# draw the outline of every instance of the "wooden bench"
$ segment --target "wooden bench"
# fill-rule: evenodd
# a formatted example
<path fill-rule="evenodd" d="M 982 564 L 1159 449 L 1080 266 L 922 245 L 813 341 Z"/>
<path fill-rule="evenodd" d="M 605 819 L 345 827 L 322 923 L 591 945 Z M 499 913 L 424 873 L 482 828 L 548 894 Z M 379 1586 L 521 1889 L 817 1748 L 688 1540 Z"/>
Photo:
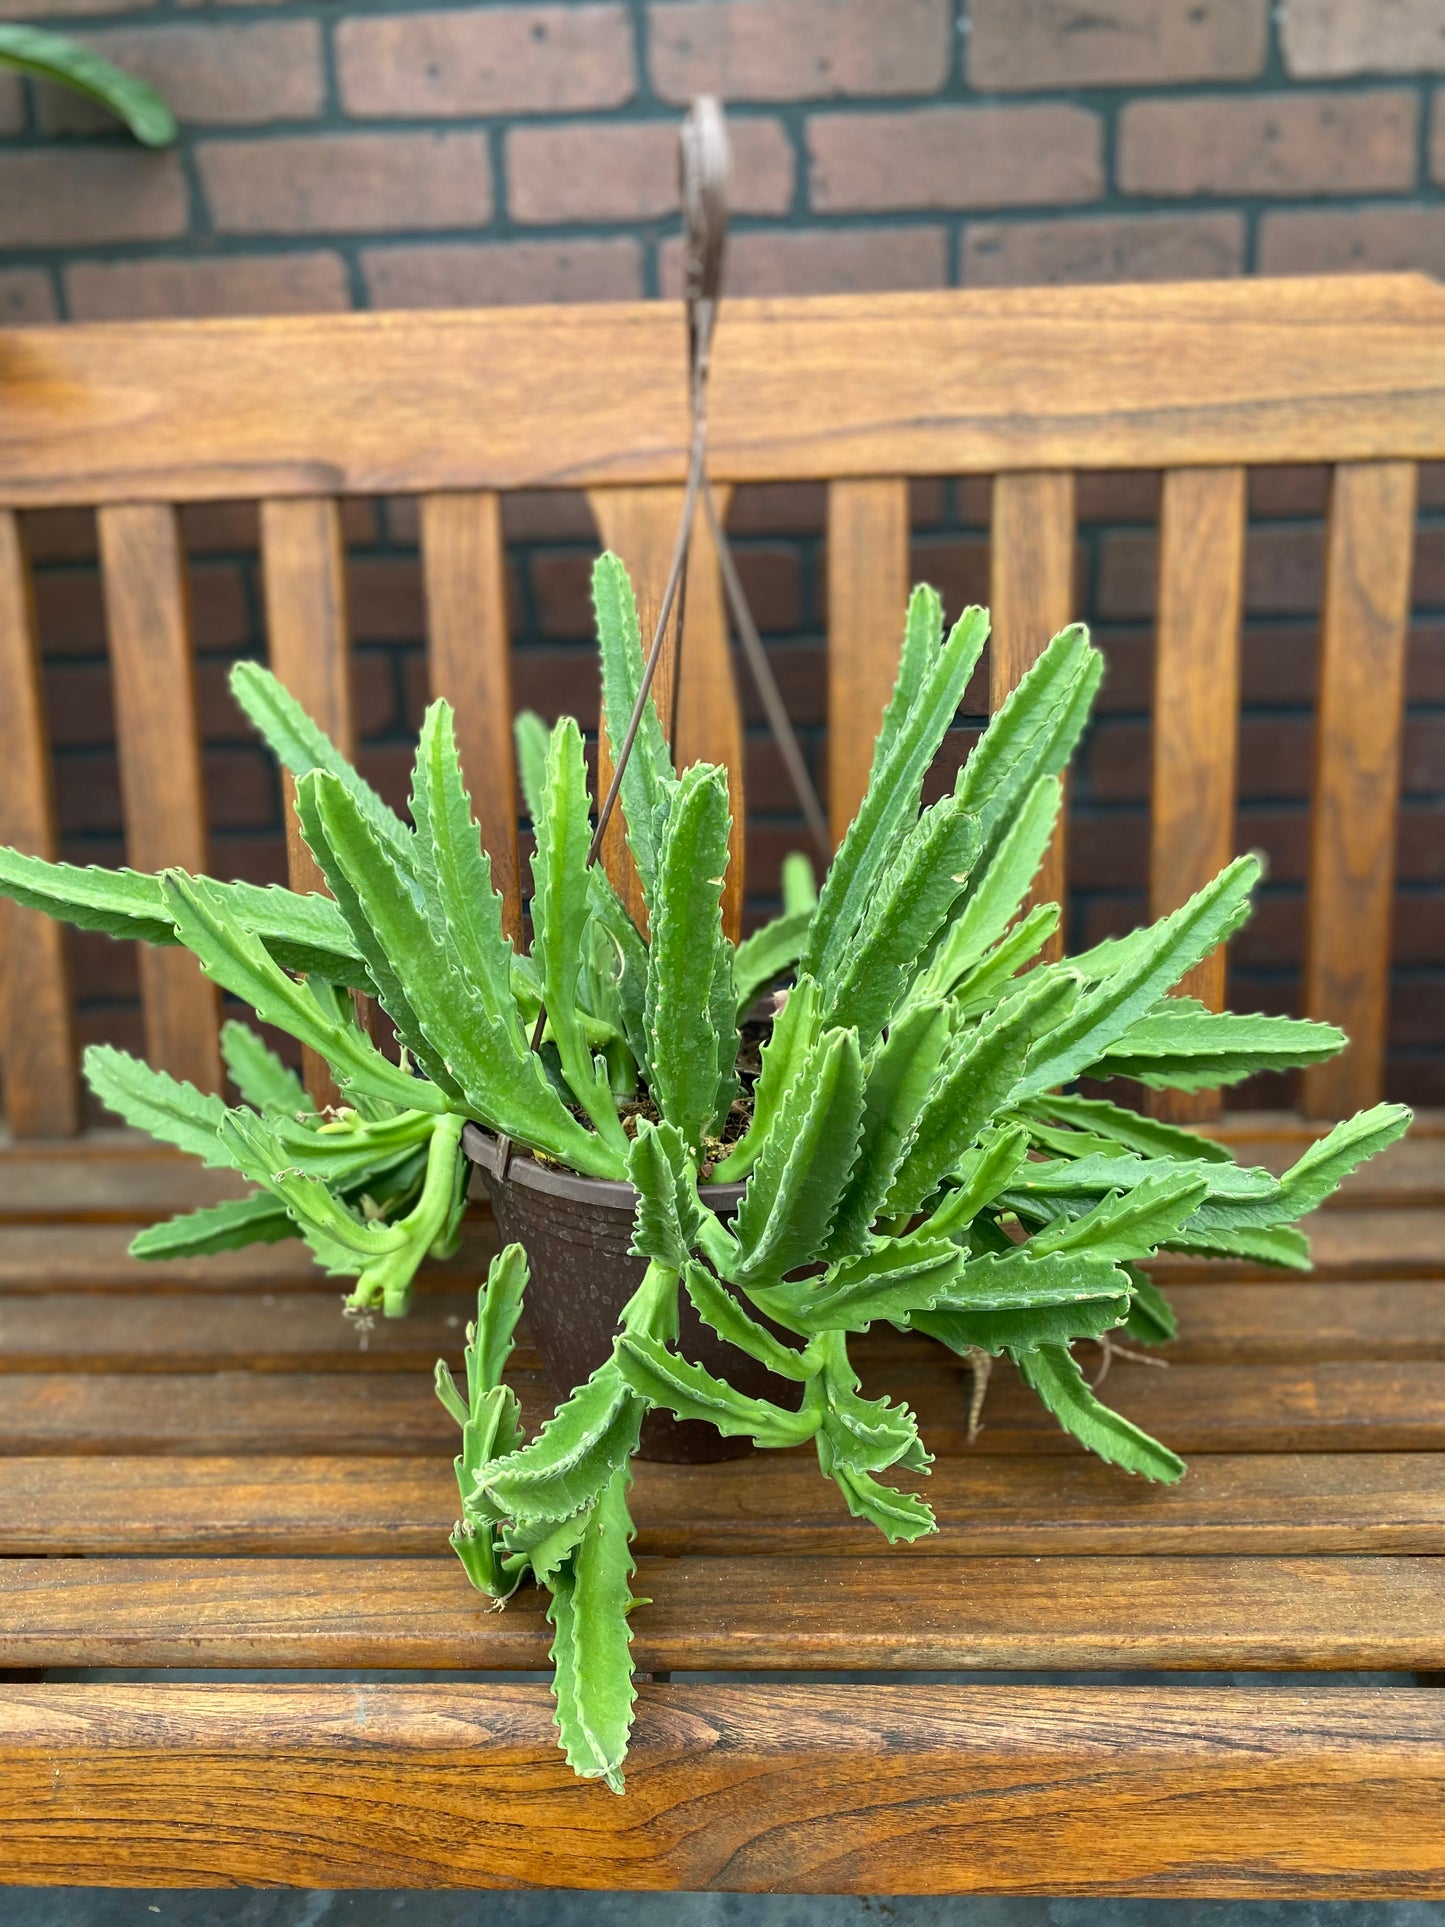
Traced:
<path fill-rule="evenodd" d="M 890 1553 L 800 1458 L 776 1454 L 708 1468 L 638 1467 L 641 1708 L 624 1799 L 572 1779 L 551 1737 L 539 1601 L 488 1611 L 451 1556 L 453 1426 L 430 1391 L 433 1357 L 458 1352 L 490 1226 L 424 1281 L 415 1313 L 356 1347 L 327 1284 L 291 1246 L 151 1269 L 124 1255 L 134 1224 L 219 1193 L 220 1180 L 116 1132 L 74 1136 L 80 1120 L 64 942 L 51 924 L 16 912 L 9 925 L 4 1072 L 10 1136 L 0 1175 L 0 1803 L 0 1878 L 15 1882 L 505 1886 L 1304 1896 L 1445 1894 L 1445 1694 L 1336 1680 L 1361 1670 L 1439 1678 L 1445 1660 L 1445 1119 L 1430 1118 L 1318 1219 L 1312 1279 L 1170 1261 L 1182 1331 L 1169 1373 L 1116 1363 L 1110 1395 L 1193 1461 L 1181 1487 L 1149 1488 L 1078 1454 L 1041 1409 L 1003 1382 L 970 1451 L 959 1362 L 926 1342 L 876 1341 L 867 1374 L 912 1399 L 934 1452 L 939 1537 Z M 1071 615 L 1075 472 L 1163 468 L 1151 866 L 1153 910 L 1170 909 L 1232 853 L 1245 472 L 1253 464 L 1331 463 L 1304 1006 L 1352 1031 L 1351 1051 L 1302 1080 L 1307 1118 L 1334 1117 L 1380 1094 L 1416 462 L 1445 459 L 1445 290 L 1406 278 L 733 303 L 723 314 L 713 389 L 712 471 L 719 485 L 792 478 L 828 484 L 830 813 L 841 826 L 860 793 L 907 587 L 907 476 L 991 474 L 995 698 Z M 585 488 L 601 531 L 655 598 L 685 468 L 684 334 L 678 308 L 649 306 L 44 329 L 0 337 L 0 839 L 54 851 L 51 773 L 17 509 L 98 507 L 128 852 L 136 866 L 206 865 L 206 818 L 176 504 L 260 499 L 270 662 L 343 744 L 353 739 L 338 498 L 419 495 L 432 683 L 457 701 L 476 804 L 520 922 L 499 494 L 516 488 Z M 742 762 L 714 556 L 693 561 L 679 748 Z M 141 959 L 149 1057 L 216 1088 L 215 996 L 178 951 Z M 1222 1124 L 1244 1158 L 1280 1165 L 1315 1127 L 1302 1116 L 1242 1114 Z M 389 1669 L 372 1680 L 168 1681 L 164 1669 Z M 977 1670 L 1103 1672 L 1104 1684 L 976 1682 Z M 1270 1688 L 1167 1678 L 1239 1670 L 1296 1676 Z M 547 1393 L 525 1358 L 518 1379 L 534 1416 Z M 39 1674 L 141 1668 L 142 1682 Z M 1221 961 L 1195 987 L 1219 999 Z"/>

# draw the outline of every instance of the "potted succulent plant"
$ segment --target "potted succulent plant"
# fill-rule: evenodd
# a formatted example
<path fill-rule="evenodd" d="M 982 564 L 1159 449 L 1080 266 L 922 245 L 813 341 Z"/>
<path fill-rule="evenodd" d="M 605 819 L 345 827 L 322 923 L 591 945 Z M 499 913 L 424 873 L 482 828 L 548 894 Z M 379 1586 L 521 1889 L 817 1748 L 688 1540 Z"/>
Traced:
<path fill-rule="evenodd" d="M 1061 1424 L 1100 1457 L 1152 1479 L 1176 1480 L 1183 1462 L 1094 1396 L 1070 1347 L 1117 1331 L 1147 1345 L 1172 1336 L 1170 1310 L 1138 1264 L 1162 1249 L 1307 1266 L 1299 1219 L 1410 1122 L 1403 1106 L 1379 1105 L 1330 1131 L 1282 1177 L 1238 1166 L 1222 1145 L 1067 1087 L 1084 1074 L 1189 1090 L 1323 1059 L 1346 1041 L 1327 1024 L 1209 1012 L 1169 989 L 1245 919 L 1260 863 L 1242 856 L 1172 916 L 1060 963 L 1035 961 L 1060 917 L 1054 904 L 1020 913 L 1060 809 L 1060 776 L 1089 714 L 1103 664 L 1080 626 L 1060 633 L 996 715 L 947 796 L 920 809 L 922 785 L 988 635 L 985 611 L 968 609 L 945 639 L 939 597 L 916 589 L 866 795 L 816 897 L 797 878 L 786 914 L 735 948 L 719 913 L 730 830 L 725 772 L 702 764 L 677 774 L 649 699 L 620 795 L 648 914 L 644 933 L 588 855 L 591 808 L 576 722 L 519 727 L 524 784 L 536 834 L 529 953 L 508 941 L 442 701 L 426 713 L 407 824 L 388 809 L 266 671 L 239 664 L 235 695 L 294 776 L 300 821 L 331 898 L 188 877 L 80 870 L 0 852 L 0 891 L 87 927 L 189 947 L 214 981 L 330 1064 L 346 1105 L 319 1115 L 292 1073 L 243 1025 L 225 1026 L 225 1057 L 243 1102 L 233 1108 L 107 1047 L 86 1053 L 91 1086 L 124 1119 L 251 1180 L 252 1194 L 143 1231 L 132 1249 L 151 1259 L 300 1234 L 328 1271 L 353 1277 L 352 1307 L 402 1314 L 421 1258 L 454 1247 L 475 1156 L 510 1242 L 492 1264 L 467 1342 L 465 1389 L 439 1364 L 436 1389 L 462 1430 L 455 1550 L 476 1587 L 502 1601 L 529 1577 L 549 1592 L 558 1726 L 568 1761 L 619 1790 L 631 1714 L 629 1468 L 651 1414 L 676 1423 L 652 1449 L 694 1454 L 698 1431 L 751 1448 L 812 1447 L 849 1509 L 896 1542 L 936 1529 L 915 1484 L 930 1460 L 907 1406 L 862 1395 L 848 1340 L 877 1322 L 923 1333 L 972 1358 L 1006 1355 Z M 593 577 L 607 724 L 614 746 L 638 704 L 643 665 L 631 588 L 617 558 L 604 555 Z M 530 1442 L 504 1372 L 525 1296 L 530 1327 L 568 1395 Z M 740 1017 L 774 984 L 776 1015 L 756 1060 L 740 1052 Z M 400 1061 L 383 1054 L 353 1010 L 352 991 L 376 998 L 395 1026 Z"/>

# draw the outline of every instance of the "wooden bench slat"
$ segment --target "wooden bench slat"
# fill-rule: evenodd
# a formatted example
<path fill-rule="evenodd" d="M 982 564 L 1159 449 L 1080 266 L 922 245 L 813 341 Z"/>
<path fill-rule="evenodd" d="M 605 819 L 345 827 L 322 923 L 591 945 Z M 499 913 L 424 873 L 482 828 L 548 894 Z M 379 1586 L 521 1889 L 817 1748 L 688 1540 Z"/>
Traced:
<path fill-rule="evenodd" d="M 28 1222 L 22 1199 L 11 1214 L 0 1207 L 0 1283 L 11 1289 L 46 1288 L 49 1283 L 105 1281 L 191 1289 L 224 1284 L 238 1275 L 265 1277 L 275 1274 L 319 1277 L 306 1255 L 289 1244 L 227 1254 L 211 1259 L 139 1265 L 125 1259 L 124 1252 L 139 1225 L 228 1193 L 220 1185 L 207 1196 L 211 1174 L 198 1174 L 196 1189 L 150 1181 L 137 1185 L 134 1204 L 103 1191 L 95 1209 L 100 1222 L 57 1223 L 48 1199 L 36 1206 L 40 1222 Z M 1347 1204 L 1327 1208 L 1308 1221 L 1316 1278 L 1438 1276 L 1445 1239 L 1445 1206 L 1351 1208 Z M 1166 1254 L 1149 1265 L 1159 1280 L 1257 1278 L 1278 1283 L 1280 1272 L 1254 1263 Z M 480 1212 L 467 1222 L 465 1256 L 451 1263 L 472 1263 L 495 1247 L 494 1226 Z M 52 1183 L 52 1195 L 64 1189 Z"/>
<path fill-rule="evenodd" d="M 116 732 L 128 864 L 146 872 L 175 865 L 194 874 L 208 871 L 208 842 L 187 587 L 176 510 L 144 503 L 100 508 L 97 518 L 116 717 Z M 137 951 L 148 1062 L 207 1091 L 220 1091 L 222 1076 L 218 1042 L 219 994 L 190 955 L 180 948 L 141 946 Z"/>
<path fill-rule="evenodd" d="M 456 1430 L 424 1379 L 388 1374 L 228 1372 L 210 1374 L 20 1373 L 0 1377 L 0 1451 L 9 1454 L 234 1451 L 338 1452 L 395 1456 L 419 1450 L 453 1453 Z M 1173 1366 L 1167 1373 L 1124 1362 L 1114 1365 L 1109 1388 L 1111 1403 L 1180 1452 L 1445 1451 L 1445 1382 L 1433 1361 L 1343 1362 Z M 958 1379 L 921 1350 L 918 1363 L 899 1356 L 865 1381 L 872 1395 L 885 1391 L 912 1404 L 930 1450 L 951 1455 L 963 1451 L 967 1402 Z M 1072 1453 L 1081 1450 L 1005 1366 L 994 1375 L 984 1429 L 971 1450 L 976 1457 L 1030 1451 Z M 529 1425 L 539 1424 L 555 1403 L 550 1384 L 539 1372 L 512 1374 Z"/>
<path fill-rule="evenodd" d="M 62 927 L 42 913 L 7 904 L 0 914 L 0 1000 L 3 1004 L 0 1045 L 6 1121 L 17 1138 L 73 1137 L 81 1123 L 68 952 Z M 14 513 L 0 510 L 0 715 L 0 766 L 7 774 L 0 792 L 0 842 L 53 860 L 58 853 L 53 782 L 31 579 L 22 530 Z"/>
<path fill-rule="evenodd" d="M 476 1316 L 476 1290 L 454 1283 L 420 1296 L 405 1319 L 376 1317 L 361 1325 L 343 1316 L 341 1295 L 334 1291 L 160 1293 L 61 1293 L 0 1296 L 0 1375 L 33 1370 L 200 1371 L 211 1369 L 430 1372 L 442 1352 L 459 1364 L 467 1322 Z"/>
<path fill-rule="evenodd" d="M 0 1235 L 0 1291 L 46 1293 L 58 1289 L 149 1291 L 157 1293 L 229 1291 L 245 1283 L 280 1290 L 315 1290 L 324 1278 L 306 1247 L 297 1240 L 201 1257 L 151 1262 L 130 1258 L 126 1251 L 136 1232 L 135 1224 L 81 1224 L 69 1229 L 47 1222 L 40 1225 L 8 1225 Z M 417 1276 L 422 1291 L 441 1280 L 478 1282 L 497 1246 L 496 1227 L 489 1219 L 479 1218 L 467 1222 L 458 1254 L 444 1262 L 428 1261 Z M 165 1212 L 142 1214 L 147 1223 Z"/>
<path fill-rule="evenodd" d="M 212 1369 L 429 1372 L 438 1354 L 459 1358 L 463 1333 L 477 1306 L 473 1286 L 454 1271 L 442 1273 L 420 1291 L 406 1319 L 375 1318 L 363 1328 L 344 1316 L 336 1290 L 295 1288 L 320 1282 L 315 1273 L 280 1290 L 41 1291 L 0 1295 L 0 1375 L 38 1371 L 196 1371 Z M 1198 1364 L 1445 1358 L 1445 1281 L 1316 1284 L 1308 1281 L 1284 1284 L 1184 1284 L 1171 1293 L 1181 1336 L 1159 1354 L 1170 1361 Z M 894 1357 L 916 1358 L 916 1342 L 876 1330 L 851 1348 L 858 1363 L 881 1380 Z M 963 1372 L 965 1362 L 940 1348 L 928 1361 L 939 1372 Z M 537 1358 L 524 1346 L 518 1364 L 534 1366 Z M 1096 1355 L 1084 1347 L 1079 1354 L 1091 1370 Z"/>
<path fill-rule="evenodd" d="M 1410 615 L 1416 492 L 1415 467 L 1402 461 L 1339 465 L 1334 472 L 1329 509 L 1320 656 L 1303 991 L 1304 1014 L 1339 1024 L 1352 1040 L 1340 1057 L 1302 1073 L 1303 1108 L 1313 1116 L 1343 1116 L 1380 1098 L 1383 1082 L 1406 641 Z"/>
<path fill-rule="evenodd" d="M 1211 880 L 1235 854 L 1235 799 L 1241 622 L 1247 506 L 1244 468 L 1173 469 L 1164 476 L 1160 520 L 1160 570 L 1154 680 L 1149 914 L 1156 919 L 1169 914 Z M 1222 946 L 1182 978 L 1177 994 L 1199 997 L 1213 1011 L 1225 1006 L 1225 954 Z M 1180 1122 L 1213 1119 L 1221 1109 L 1219 1091 L 1151 1093 L 1154 1113 Z"/>
<path fill-rule="evenodd" d="M 832 481 L 827 497 L 828 643 L 828 714 L 829 718 L 828 813 L 833 843 L 840 844 L 865 794 L 877 733 L 896 678 L 909 591 L 909 502 L 907 481 L 898 477 Z"/>
<path fill-rule="evenodd" d="M 1117 1557 L 1052 1559 L 924 1557 L 880 1550 L 875 1557 L 646 1557 L 639 1566 L 633 1589 L 650 1603 L 633 1621 L 633 1666 L 639 1670 L 1054 1668 L 1412 1670 L 1438 1665 L 1445 1614 L 1445 1561 L 1407 1558 Z M 499 1612 L 473 1590 L 450 1553 L 429 1559 L 6 1560 L 0 1567 L 0 1667 L 390 1667 L 545 1670 L 552 1637 L 541 1592 L 529 1587 Z"/>
<path fill-rule="evenodd" d="M 1177 1367 L 1430 1359 L 1445 1355 L 1445 1280 L 1317 1282 L 1307 1278 L 1285 1283 L 1182 1283 L 1171 1286 L 1169 1296 L 1178 1320 L 1179 1337 L 1153 1354 Z M 857 1363 L 882 1383 L 897 1361 L 920 1366 L 916 1340 L 876 1328 L 849 1348 Z M 928 1356 L 928 1364 L 955 1373 L 968 1370 L 964 1359 L 941 1348 Z M 1076 1354 L 1087 1372 L 1096 1370 L 1097 1348 L 1081 1341 Z"/>
<path fill-rule="evenodd" d="M 427 654 L 431 693 L 452 703 L 460 758 L 485 848 L 490 853 L 493 884 L 503 898 L 503 922 L 514 941 L 523 935 L 518 862 L 518 812 L 505 560 L 500 497 L 492 491 L 424 496 L 420 511 L 421 548 L 427 611 Z"/>
<path fill-rule="evenodd" d="M 990 712 L 996 712 L 1053 636 L 1077 618 L 1074 565 L 1075 500 L 1073 475 L 1068 472 L 1000 474 L 994 480 L 992 502 L 990 603 L 992 627 L 989 649 Z M 1067 902 L 1067 800 L 1026 903 Z M 1049 961 L 1063 956 L 1066 937 L 1061 925 L 1041 954 Z"/>
<path fill-rule="evenodd" d="M 1445 1205 L 1445 1149 L 1434 1129 L 1438 1114 L 1419 1110 L 1408 1135 L 1382 1155 L 1357 1168 L 1324 1207 L 1330 1211 L 1408 1205 L 1427 1207 Z M 1209 1126 L 1211 1133 L 1227 1141 L 1236 1160 L 1243 1165 L 1259 1165 L 1280 1174 L 1305 1148 L 1298 1138 L 1254 1136 L 1237 1113 L 1234 1121 Z"/>
<path fill-rule="evenodd" d="M 261 502 L 260 525 L 268 649 L 272 672 L 347 757 L 355 757 L 356 741 L 347 605 L 344 542 L 338 501 L 327 496 L 296 500 L 269 500 Z M 294 891 L 325 893 L 324 877 L 302 835 L 295 807 L 293 777 L 282 771 L 289 882 Z M 341 1097 L 328 1065 L 317 1053 L 303 1046 L 303 1073 L 307 1089 L 317 1106 L 335 1105 Z"/>
<path fill-rule="evenodd" d="M 0 1850 L 12 1878 L 42 1885 L 100 1880 L 159 1885 L 449 1886 L 907 1893 L 1045 1892 L 1293 1897 L 1445 1894 L 1445 1702 L 1440 1694 L 1386 1689 L 1095 1688 L 726 1684 L 642 1686 L 624 1801 L 573 1779 L 556 1752 L 550 1697 L 544 1685 L 289 1686 L 15 1685 L 0 1703 Z"/>
<path fill-rule="evenodd" d="M 1337 1208 L 1322 1211 L 1306 1221 L 1315 1278 L 1380 1277 L 1438 1277 L 1441 1272 L 1441 1254 L 1445 1249 L 1445 1210 L 1432 1206 L 1417 1209 L 1390 1207 L 1374 1209 Z M 1246 1263 L 1164 1254 L 1147 1267 L 1162 1284 L 1186 1278 L 1228 1280 L 1246 1277 L 1279 1279 L 1279 1272 Z"/>
<path fill-rule="evenodd" d="M 724 929 L 734 942 L 741 937 L 746 877 L 746 758 L 742 712 L 719 558 L 705 514 L 700 509 L 694 524 L 684 587 L 684 642 L 675 704 L 674 761 L 680 770 L 700 761 L 721 764 L 727 771 L 732 824 L 729 839 L 729 856 L 722 898 Z M 725 522 L 732 491 L 725 486 L 713 489 L 717 515 Z M 673 524 L 682 511 L 679 498 Z"/>
<path fill-rule="evenodd" d="M 0 1225 L 47 1225 L 61 1236 L 82 1225 L 112 1223 L 133 1229 L 163 1216 L 244 1195 L 249 1187 L 236 1173 L 206 1169 L 198 1159 L 182 1158 L 168 1152 L 159 1156 L 140 1152 L 133 1156 L 73 1160 L 0 1155 Z"/>
<path fill-rule="evenodd" d="M 1125 1361 L 1114 1364 L 1107 1386 L 1108 1401 L 1187 1458 L 1208 1452 L 1401 1451 L 1445 1449 L 1445 1383 L 1436 1364 L 1411 1360 L 1307 1363 L 1293 1359 L 1278 1364 L 1174 1365 L 1166 1372 Z M 1032 1450 L 1068 1452 L 1079 1449 L 1005 1367 L 991 1384 L 983 1431 L 971 1449 L 977 1452 Z M 900 1359 L 867 1383 L 873 1395 L 885 1390 L 912 1405 L 929 1448 L 941 1454 L 964 1451 L 963 1399 L 936 1370 L 922 1362 L 911 1372 Z"/>
<path fill-rule="evenodd" d="M 1445 1480 L 1438 1455 L 1202 1455 L 1176 1487 L 1152 1487 L 1086 1457 L 940 1457 L 924 1486 L 943 1530 L 914 1547 L 917 1556 L 990 1555 L 1445 1553 Z M 58 1456 L 0 1459 L 0 1556 L 182 1553 L 435 1555 L 458 1514 L 455 1476 L 444 1453 L 414 1459 L 287 1455 L 166 1457 Z M 881 1555 L 875 1528 L 851 1518 L 805 1457 L 770 1454 L 699 1468 L 637 1462 L 632 1502 L 644 1554 Z"/>
<path fill-rule="evenodd" d="M 732 825 L 723 900 L 725 929 L 736 939 L 741 930 L 746 812 L 741 708 L 733 672 L 720 567 L 706 519 L 699 506 L 695 517 L 681 600 L 685 635 L 679 680 L 678 607 L 675 602 L 651 691 L 679 770 L 698 760 L 724 764 L 728 772 Z M 649 651 L 666 588 L 686 493 L 681 486 L 594 488 L 588 498 L 603 544 L 625 563 L 637 597 L 642 653 Z M 641 926 L 646 924 L 641 891 L 627 846 L 623 813 L 618 809 L 611 820 L 602 855 L 609 875 Z M 604 796 L 612 777 L 611 745 L 604 726 L 599 733 L 598 794 Z M 714 489 L 719 515 L 725 516 L 729 491 Z"/>
<path fill-rule="evenodd" d="M 146 1224 L 155 1213 L 178 1211 L 243 1191 L 243 1183 L 228 1173 L 207 1171 L 195 1160 L 126 1130 L 96 1129 L 70 1141 L 0 1141 L 0 1225 L 54 1220 L 61 1227 L 99 1220 Z M 1408 1136 L 1353 1173 L 1325 1210 L 1445 1205 L 1445 1112 L 1420 1110 Z M 1283 1171 L 1327 1125 L 1308 1123 L 1293 1113 L 1234 1112 L 1208 1127 L 1211 1134 L 1230 1144 L 1237 1162 Z"/>
<path fill-rule="evenodd" d="M 849 476 L 1445 458 L 1445 384 L 1439 350 L 1445 291 L 1422 275 L 1106 287 L 844 295 L 809 301 L 729 299 L 719 321 L 710 399 L 712 475 L 717 482 L 826 480 Z M 652 302 L 436 314 L 394 313 L 27 329 L 6 333 L 7 408 L 0 430 L 3 499 L 13 506 L 297 495 L 681 483 L 689 449 L 685 329 L 674 305 Z M 65 395 L 65 433 L 55 433 L 55 395 Z M 305 407 L 277 407 L 277 390 L 305 398 Z"/>

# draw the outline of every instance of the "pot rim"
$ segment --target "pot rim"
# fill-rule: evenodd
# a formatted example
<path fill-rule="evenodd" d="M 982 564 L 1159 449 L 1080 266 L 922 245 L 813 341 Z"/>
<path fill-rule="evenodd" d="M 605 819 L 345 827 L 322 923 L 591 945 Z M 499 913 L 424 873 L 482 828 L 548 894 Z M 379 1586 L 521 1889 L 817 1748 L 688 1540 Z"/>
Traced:
<path fill-rule="evenodd" d="M 504 1181 L 534 1192 L 606 1209 L 625 1211 L 630 1217 L 635 1207 L 637 1192 L 629 1182 L 588 1177 L 554 1165 L 540 1163 L 524 1146 L 514 1143 Z M 473 1163 L 497 1178 L 499 1138 L 483 1127 L 469 1121 L 463 1129 L 462 1146 Z M 699 1185 L 699 1197 L 717 1212 L 737 1204 L 747 1186 L 743 1183 Z"/>

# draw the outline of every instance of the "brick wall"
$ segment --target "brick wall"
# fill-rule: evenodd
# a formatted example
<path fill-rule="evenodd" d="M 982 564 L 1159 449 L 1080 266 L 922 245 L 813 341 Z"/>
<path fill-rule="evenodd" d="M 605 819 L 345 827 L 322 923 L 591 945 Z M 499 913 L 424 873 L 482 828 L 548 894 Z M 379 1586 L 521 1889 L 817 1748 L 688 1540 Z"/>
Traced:
<path fill-rule="evenodd" d="M 332 5 L 323 0 L 0 0 L 0 13 L 71 32 L 164 86 L 184 126 L 178 151 L 142 154 L 74 99 L 0 77 L 0 317 L 4 322 L 611 298 L 677 291 L 674 129 L 680 105 L 706 87 L 728 99 L 736 160 L 730 288 L 766 292 L 1414 268 L 1445 275 L 1445 0 L 805 0 L 586 0 L 582 4 Z M 1255 477 L 1249 555 L 1240 843 L 1266 847 L 1274 865 L 1260 915 L 1237 946 L 1232 997 L 1242 1007 L 1290 1008 L 1296 998 L 1324 475 L 1276 472 Z M 1078 594 L 1112 660 L 1104 702 L 1075 791 L 1074 937 L 1094 938 L 1141 911 L 1157 479 L 1127 475 L 1082 486 Z M 1400 852 L 1391 1086 L 1400 1095 L 1445 1104 L 1445 478 L 1424 476 Z M 224 505 L 188 516 L 216 867 L 229 874 L 280 875 L 276 786 L 223 694 L 227 662 L 261 647 L 254 516 Z M 31 518 L 68 853 L 114 861 L 121 849 L 103 627 L 87 516 Z M 347 512 L 362 729 L 373 775 L 396 795 L 424 691 L 415 518 L 406 503 L 354 504 Z M 507 509 L 519 696 L 550 712 L 594 707 L 585 586 L 594 532 L 579 500 L 523 497 Z M 820 776 L 824 771 L 822 499 L 812 488 L 739 490 L 731 518 L 761 625 Z M 951 607 L 987 593 L 988 491 L 966 480 L 914 489 L 915 572 L 939 583 Z M 753 712 L 749 749 L 751 907 L 762 914 L 795 817 L 777 758 Z M 134 984 L 124 952 L 86 940 L 76 951 L 89 1034 L 135 1038 Z"/>

